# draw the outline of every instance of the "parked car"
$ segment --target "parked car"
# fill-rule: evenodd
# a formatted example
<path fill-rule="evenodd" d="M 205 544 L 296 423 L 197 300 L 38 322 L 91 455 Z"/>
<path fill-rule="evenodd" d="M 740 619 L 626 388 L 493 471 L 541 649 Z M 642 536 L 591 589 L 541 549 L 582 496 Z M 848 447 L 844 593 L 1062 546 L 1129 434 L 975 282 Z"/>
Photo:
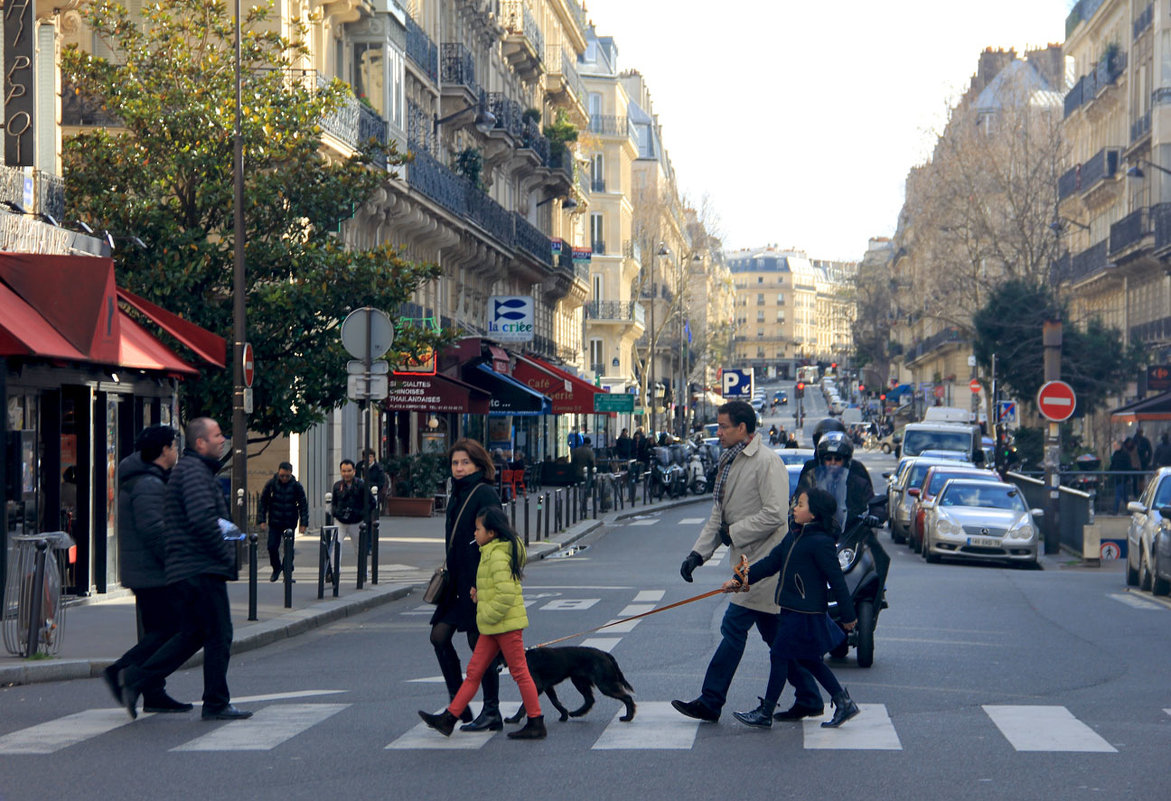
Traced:
<path fill-rule="evenodd" d="M 1162 467 L 1152 476 L 1138 500 L 1129 503 L 1127 509 L 1131 514 L 1127 537 L 1128 541 L 1126 579 L 1128 585 L 1151 591 L 1157 595 L 1171 594 L 1171 467 Z"/>
<path fill-rule="evenodd" d="M 1038 550 L 1038 530 L 1033 518 L 1041 515 L 1041 509 L 1028 509 L 1019 489 L 1014 485 L 1002 482 L 954 478 L 945 483 L 932 509 L 930 552 L 926 554 L 928 561 L 938 561 L 942 556 L 1001 561 L 1036 565 Z"/>
<path fill-rule="evenodd" d="M 784 389 L 775 391 L 773 397 L 773 402 L 782 405 L 788 405 L 788 396 L 786 391 Z"/>
<path fill-rule="evenodd" d="M 918 455 L 927 450 L 938 450 L 961 451 L 971 455 L 968 460 L 978 465 L 983 465 L 984 455 L 981 445 L 982 434 L 978 426 L 952 423 L 923 422 L 907 424 L 904 429 L 902 444 L 902 451 L 909 455 Z"/>
<path fill-rule="evenodd" d="M 963 467 L 948 465 L 936 465 L 929 468 L 914 504 L 911 513 L 912 522 L 909 540 L 911 551 L 923 553 L 926 559 L 926 545 L 929 541 L 929 533 L 930 512 L 944 484 L 952 478 L 961 478 L 988 481 L 1000 481 L 1000 477 L 991 471 L 970 467 Z"/>
<path fill-rule="evenodd" d="M 970 455 L 962 451 L 938 449 L 923 450 L 919 455 L 923 457 L 946 459 L 971 463 Z"/>
<path fill-rule="evenodd" d="M 835 398 L 829 402 L 829 413 L 832 415 L 840 415 L 848 408 L 848 404 L 840 398 Z"/>
<path fill-rule="evenodd" d="M 892 486 L 891 494 L 894 505 L 888 505 L 889 523 L 893 541 L 901 543 L 907 540 L 911 523 L 911 508 L 915 497 L 909 494 L 909 490 L 920 487 L 928 469 L 934 464 L 946 464 L 954 466 L 961 466 L 965 463 L 949 460 L 918 457 L 906 457 L 901 470 Z"/>
<path fill-rule="evenodd" d="M 904 430 L 900 428 L 879 439 L 879 446 L 883 453 L 889 454 L 893 452 L 897 455 L 901 455 L 901 443 Z"/>
<path fill-rule="evenodd" d="M 814 457 L 815 451 L 809 448 L 774 448 L 774 452 L 779 456 L 786 465 L 794 465 L 803 466 L 810 459 Z"/>

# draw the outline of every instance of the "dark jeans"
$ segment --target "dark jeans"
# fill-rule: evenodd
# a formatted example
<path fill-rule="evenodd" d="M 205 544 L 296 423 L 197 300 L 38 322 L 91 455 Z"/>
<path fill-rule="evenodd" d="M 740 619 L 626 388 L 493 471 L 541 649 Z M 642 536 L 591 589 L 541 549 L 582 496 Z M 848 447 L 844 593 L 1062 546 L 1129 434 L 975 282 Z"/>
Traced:
<path fill-rule="evenodd" d="M 134 589 L 139 636 L 138 642 L 112 665 L 114 676 L 122 669 L 143 664 L 179 631 L 180 613 L 175 589 L 170 586 Z M 165 697 L 165 675 L 152 680 L 150 684 L 141 687 L 146 706 Z"/>
<path fill-rule="evenodd" d="M 132 688 L 143 689 L 166 677 L 179 668 L 202 647 L 204 651 L 203 676 L 204 681 L 203 710 L 205 714 L 222 710 L 231 702 L 226 679 L 233 633 L 225 577 L 204 574 L 192 577 L 172 585 L 176 592 L 181 614 L 180 631 L 169 639 L 152 657 L 139 667 L 132 666 L 126 670 L 125 683 Z"/>
<path fill-rule="evenodd" d="M 294 530 L 294 535 L 298 527 L 298 523 L 296 522 L 289 524 L 277 522 L 270 522 L 268 527 L 267 542 L 267 548 L 270 558 L 270 563 L 273 570 L 283 570 L 283 564 L 280 549 L 284 533 L 288 529 Z"/>
<path fill-rule="evenodd" d="M 763 640 L 770 648 L 775 638 L 778 615 L 754 610 L 730 602 L 720 627 L 722 639 L 707 668 L 699 701 L 718 715 L 726 701 L 730 683 L 744 652 L 748 631 L 755 624 Z M 797 703 L 810 706 L 820 706 L 822 701 L 811 676 L 805 674 L 805 680 L 794 684 L 797 694 Z"/>

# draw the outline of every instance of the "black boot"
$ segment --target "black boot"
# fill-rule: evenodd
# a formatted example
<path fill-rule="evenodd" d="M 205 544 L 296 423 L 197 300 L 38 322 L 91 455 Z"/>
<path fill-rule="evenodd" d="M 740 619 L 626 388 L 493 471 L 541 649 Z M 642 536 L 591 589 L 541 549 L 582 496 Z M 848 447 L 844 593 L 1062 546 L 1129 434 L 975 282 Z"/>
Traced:
<path fill-rule="evenodd" d="M 831 699 L 835 709 L 833 716 L 831 720 L 822 723 L 821 726 L 827 728 L 835 728 L 858 714 L 860 710 L 850 697 L 847 690 L 843 688 L 842 692 Z"/>
<path fill-rule="evenodd" d="M 508 733 L 507 737 L 511 739 L 521 739 L 525 740 L 534 739 L 543 739 L 547 736 L 547 732 L 544 722 L 543 715 L 532 717 L 527 717 L 525 726 L 519 730 Z"/>
<path fill-rule="evenodd" d="M 768 702 L 763 698 L 759 698 L 760 703 L 757 708 L 749 712 L 734 712 L 734 717 L 741 722 L 749 726 L 763 728 L 771 728 L 773 711 L 775 708 L 775 702 Z"/>
<path fill-rule="evenodd" d="M 482 709 L 478 716 L 471 722 L 460 727 L 461 731 L 470 732 L 487 731 L 498 731 L 503 729 L 503 719 L 499 710 L 499 700 L 495 701 L 485 701 Z"/>
<path fill-rule="evenodd" d="M 428 726 L 444 735 L 445 737 L 449 737 L 454 729 L 457 719 L 451 712 L 445 709 L 442 713 L 438 714 L 427 713 L 420 710 L 418 713 L 420 717 Z"/>
<path fill-rule="evenodd" d="M 824 706 L 807 706 L 795 703 L 789 709 L 775 714 L 773 720 L 784 721 L 798 720 L 807 717 L 821 717 L 824 713 Z"/>

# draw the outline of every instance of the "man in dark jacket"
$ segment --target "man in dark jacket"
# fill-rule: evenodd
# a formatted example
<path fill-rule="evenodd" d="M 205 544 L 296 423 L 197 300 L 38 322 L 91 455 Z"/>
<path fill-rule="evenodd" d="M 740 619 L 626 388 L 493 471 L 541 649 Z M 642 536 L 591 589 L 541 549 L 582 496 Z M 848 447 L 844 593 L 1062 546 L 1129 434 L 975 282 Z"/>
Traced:
<path fill-rule="evenodd" d="M 571 451 L 571 461 L 577 481 L 587 481 L 587 485 L 591 483 L 593 472 L 596 467 L 596 460 L 592 445 L 591 437 L 583 437 L 583 444 Z"/>
<path fill-rule="evenodd" d="M 278 581 L 283 570 L 280 547 L 284 532 L 289 529 L 298 529 L 304 535 L 308 522 L 308 505 L 304 487 L 293 477 L 291 462 L 280 462 L 276 475 L 266 483 L 260 499 L 258 514 L 258 522 L 262 530 L 268 528 L 267 547 L 273 572 L 270 581 Z"/>
<path fill-rule="evenodd" d="M 226 440 L 217 422 L 206 417 L 193 419 L 186 428 L 187 445 L 168 482 L 165 508 L 167 523 L 166 579 L 177 588 L 182 612 L 181 630 L 141 667 L 131 666 L 122 672 L 123 701 L 132 718 L 136 716 L 136 705 L 140 692 L 160 676 L 169 675 L 202 647 L 204 651 L 203 675 L 204 683 L 202 718 L 206 720 L 239 720 L 253 715 L 231 705 L 226 678 L 233 632 L 226 583 L 237 578 L 233 545 L 225 540 L 225 532 L 239 534 L 229 521 L 227 502 L 215 478 L 220 466 L 219 458 Z"/>
<path fill-rule="evenodd" d="M 137 644 L 104 670 L 104 678 L 115 698 L 121 702 L 120 672 L 130 666 L 143 664 L 179 630 L 179 614 L 175 591 L 167 585 L 165 570 L 166 530 L 164 511 L 167 478 L 178 458 L 176 432 L 169 426 L 158 425 L 143 429 L 136 442 L 137 451 L 121 461 L 118 468 L 118 553 L 121 583 L 134 592 L 140 636 Z M 153 713 L 184 712 L 192 710 L 193 705 L 170 699 L 165 690 L 165 675 L 142 687 L 144 710 Z"/>
<path fill-rule="evenodd" d="M 339 466 L 341 477 L 332 487 L 331 513 L 338 528 L 338 537 L 339 543 L 348 537 L 353 545 L 355 554 L 359 554 L 360 540 L 360 524 L 364 521 L 368 499 L 364 482 L 356 476 L 355 463 L 349 459 L 343 459 Z"/>

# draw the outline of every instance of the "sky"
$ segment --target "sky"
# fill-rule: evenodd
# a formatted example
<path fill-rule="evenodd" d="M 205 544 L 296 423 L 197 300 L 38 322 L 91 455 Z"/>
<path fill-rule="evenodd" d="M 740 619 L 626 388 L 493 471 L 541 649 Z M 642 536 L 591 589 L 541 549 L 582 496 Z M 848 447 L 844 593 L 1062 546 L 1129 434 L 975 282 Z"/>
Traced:
<path fill-rule="evenodd" d="M 772 244 L 804 250 L 810 258 L 860 261 L 870 237 L 894 234 L 908 169 L 927 160 L 949 107 L 966 88 L 984 48 L 1035 49 L 1064 41 L 1064 22 L 1073 0 L 984 0 L 975 4 L 950 0 L 838 0 L 834 2 L 799 2 L 795 0 L 584 0 L 586 11 L 600 36 L 613 36 L 619 49 L 619 69 L 638 69 L 646 78 L 683 195 L 697 208 L 706 194 L 718 218 L 717 230 L 728 249 Z"/>

